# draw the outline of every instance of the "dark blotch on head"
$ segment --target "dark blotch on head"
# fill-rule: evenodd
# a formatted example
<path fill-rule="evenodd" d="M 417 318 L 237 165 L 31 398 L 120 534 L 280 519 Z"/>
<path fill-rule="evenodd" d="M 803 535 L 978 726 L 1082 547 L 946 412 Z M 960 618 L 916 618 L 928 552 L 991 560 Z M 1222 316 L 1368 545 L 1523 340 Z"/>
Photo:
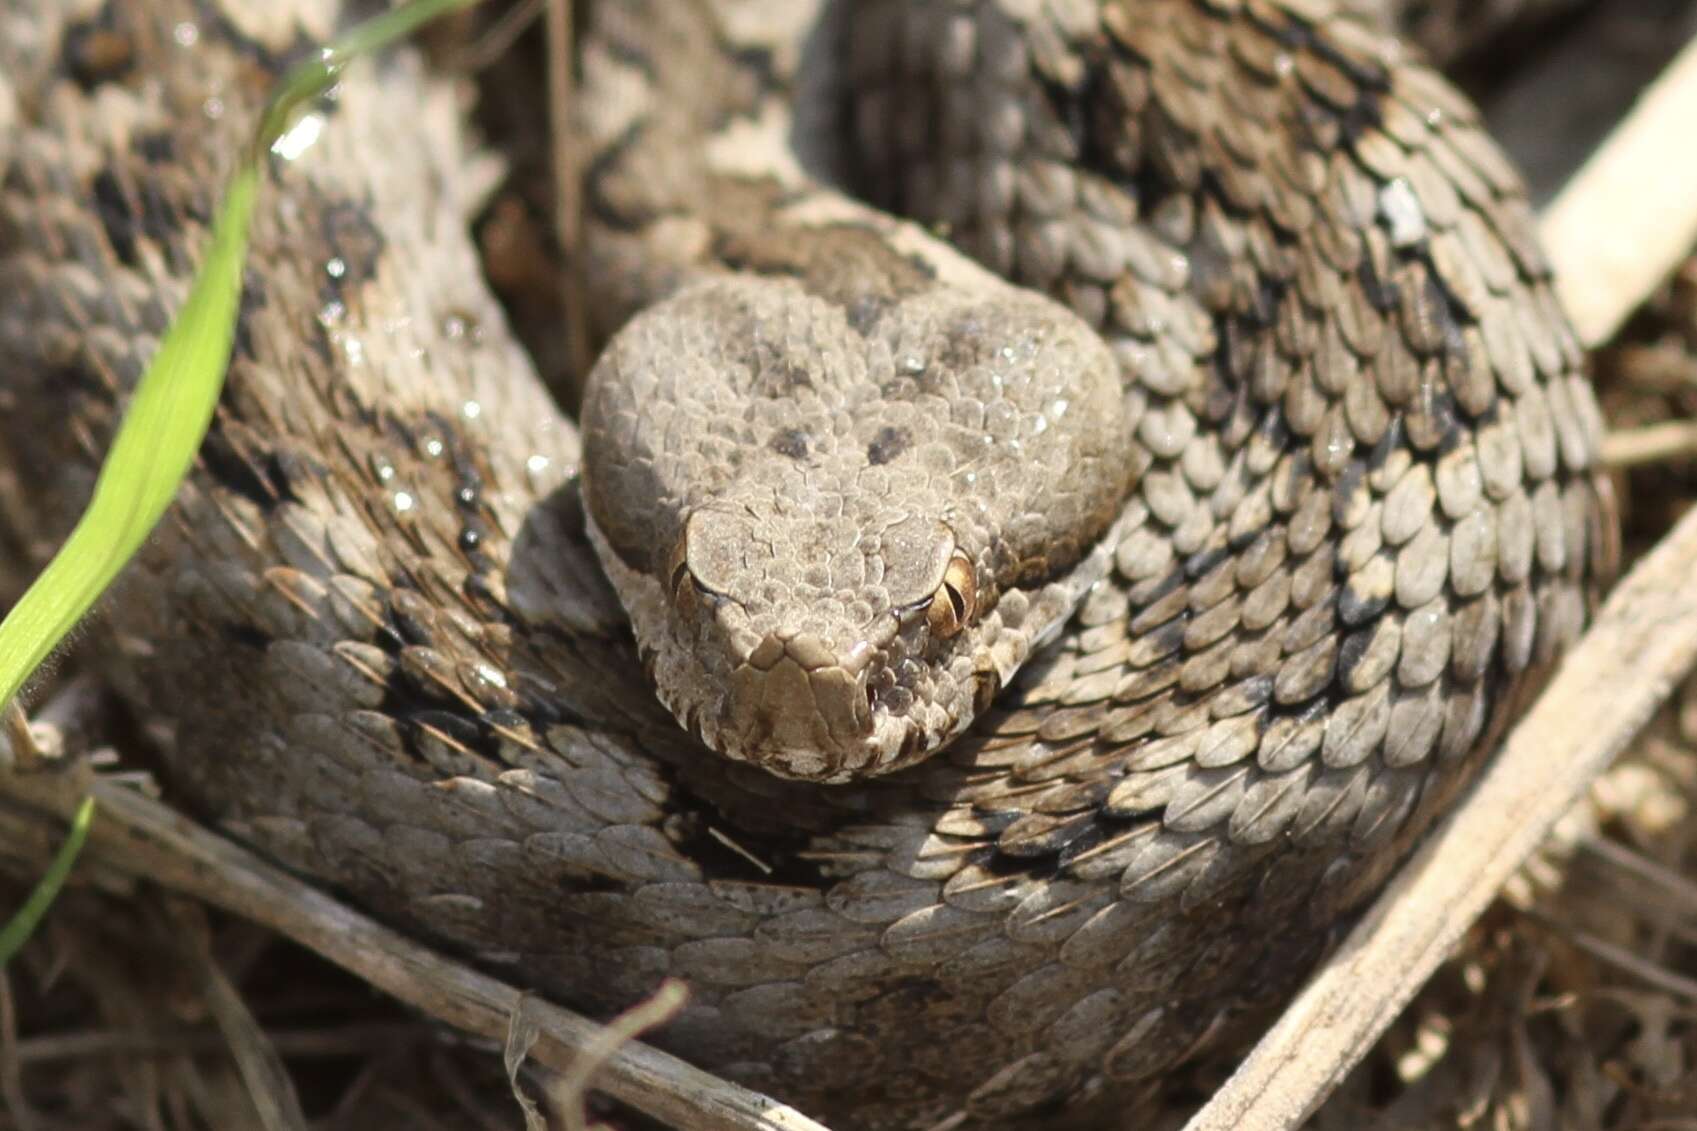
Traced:
<path fill-rule="evenodd" d="M 796 240 L 781 232 L 760 232 L 731 235 L 720 241 L 715 251 L 727 265 L 757 273 L 795 277 L 805 290 L 841 308 L 850 327 L 863 336 L 870 335 L 879 323 L 901 300 L 929 289 L 935 282 L 935 270 L 921 259 L 900 255 L 875 231 L 854 222 L 812 228 L 808 240 Z"/>
<path fill-rule="evenodd" d="M 770 442 L 771 450 L 792 460 L 801 460 L 808 457 L 810 438 L 806 431 L 791 428 L 783 430 L 774 436 Z"/>
<path fill-rule="evenodd" d="M 874 467 L 886 464 L 897 458 L 907 449 L 911 442 L 911 435 L 907 430 L 888 426 L 879 431 L 873 438 L 867 449 L 868 460 Z"/>
<path fill-rule="evenodd" d="M 870 336 L 874 331 L 878 323 L 892 307 L 892 302 L 883 296 L 867 294 L 854 297 L 845 307 L 845 314 L 850 327 L 862 337 Z"/>

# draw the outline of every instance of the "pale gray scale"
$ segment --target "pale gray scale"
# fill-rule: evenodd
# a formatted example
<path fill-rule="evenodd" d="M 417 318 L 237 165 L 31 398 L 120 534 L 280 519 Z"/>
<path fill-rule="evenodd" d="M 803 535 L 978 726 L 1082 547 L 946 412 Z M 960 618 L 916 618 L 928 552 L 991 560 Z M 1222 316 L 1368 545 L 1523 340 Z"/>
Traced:
<path fill-rule="evenodd" d="M 1574 374 L 1564 371 L 1547 386 L 1547 397 L 1555 431 L 1561 465 L 1567 471 L 1580 471 L 1589 466 L 1591 455 L 1598 447 L 1595 410 L 1585 405 L 1593 398 L 1584 395 L 1576 399 L 1574 395 Z"/>
<path fill-rule="evenodd" d="M 1458 596 L 1472 597 L 1487 591 L 1496 572 L 1498 560 L 1498 528 L 1493 522 L 1489 509 L 1482 508 L 1472 512 L 1458 522 L 1452 531 L 1450 574 L 1452 584 Z"/>
<path fill-rule="evenodd" d="M 1531 508 L 1538 567 L 1550 575 L 1559 576 L 1564 572 L 1569 552 L 1567 531 L 1560 487 L 1551 479 L 1538 484 L 1532 494 Z"/>
<path fill-rule="evenodd" d="M 1385 541 L 1392 546 L 1400 546 L 1432 522 L 1436 493 L 1431 470 L 1425 463 L 1413 466 L 1402 475 L 1385 499 L 1382 526 Z"/>
<path fill-rule="evenodd" d="M 1457 228 L 1469 259 L 1479 270 L 1493 293 L 1499 295 L 1507 293 L 1519 282 L 1519 273 L 1508 251 L 1480 212 L 1470 209 L 1461 215 Z M 1518 369 L 1507 376 L 1511 379 L 1518 378 Z M 1483 318 L 1485 311 L 1475 311 L 1476 316 Z"/>
<path fill-rule="evenodd" d="M 1479 455 L 1481 475 L 1488 498 L 1499 502 L 1509 499 L 1522 490 L 1524 457 L 1517 431 L 1517 422 L 1506 403 L 1496 419 L 1486 421 L 1475 434 L 1474 443 Z"/>

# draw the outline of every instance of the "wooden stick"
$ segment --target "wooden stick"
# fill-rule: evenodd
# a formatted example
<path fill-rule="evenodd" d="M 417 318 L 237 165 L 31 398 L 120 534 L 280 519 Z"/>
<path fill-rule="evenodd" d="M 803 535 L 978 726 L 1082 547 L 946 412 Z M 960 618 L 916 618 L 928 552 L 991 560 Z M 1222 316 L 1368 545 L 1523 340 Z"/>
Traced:
<path fill-rule="evenodd" d="M 537 1039 L 528 1054 L 542 1064 L 569 1073 L 587 1051 L 602 1057 L 594 1087 L 672 1126 L 693 1131 L 827 1131 L 821 1125 L 779 1102 L 714 1076 L 650 1046 L 630 1040 L 607 1053 L 604 1029 L 590 1020 L 456 962 L 373 921 L 133 788 L 91 773 L 0 775 L 0 796 L 66 820 L 82 796 L 92 792 L 99 805 L 86 851 L 107 867 L 196 898 L 274 930 L 311 949 L 384 992 L 448 1024 L 502 1044 L 516 1016 L 536 1027 Z M 17 844 L 35 818 L 0 807 L 0 839 Z"/>
<path fill-rule="evenodd" d="M 1559 817 L 1578 801 L 1697 661 L 1697 511 L 1692 512 L 1630 573 L 1468 797 L 1398 874 L 1340 948 L 1185 1131 L 1289 1131 L 1313 1113 L 1385 1031 Z M 1592 347 L 1604 341 L 1688 253 L 1697 238 L 1697 148 L 1689 145 L 1691 123 L 1697 120 L 1697 43 L 1688 46 L 1545 213 L 1541 236 L 1558 272 L 1558 289 L 1583 339 Z"/>
<path fill-rule="evenodd" d="M 1286 1131 L 1310 1115 L 1396 1017 L 1548 831 L 1641 728 L 1697 658 L 1697 521 L 1695 509 L 1618 586 L 1596 621 L 1528 715 L 1521 721 L 1468 799 L 1407 864 L 1338 951 L 1186 1131 Z"/>
<path fill-rule="evenodd" d="M 1633 111 L 1548 207 L 1541 222 L 1542 239 L 1556 269 L 1557 290 L 1582 340 L 1592 345 L 1600 345 L 1697 244 L 1697 145 L 1690 144 L 1697 117 L 1697 41 L 1689 43 L 1648 90 Z"/>
<path fill-rule="evenodd" d="M 1625 468 L 1683 457 L 1697 456 L 1697 423 L 1683 420 L 1669 420 L 1626 431 L 1611 432 L 1604 437 L 1602 456 L 1604 464 L 1613 468 Z"/>

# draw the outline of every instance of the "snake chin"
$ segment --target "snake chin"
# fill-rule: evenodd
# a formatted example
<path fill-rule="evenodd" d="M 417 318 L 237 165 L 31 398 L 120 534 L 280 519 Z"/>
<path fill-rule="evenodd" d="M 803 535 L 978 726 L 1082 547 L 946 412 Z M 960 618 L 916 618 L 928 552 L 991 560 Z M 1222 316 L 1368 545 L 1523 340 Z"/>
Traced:
<path fill-rule="evenodd" d="M 626 565 L 591 521 L 592 536 L 608 574 L 627 602 L 645 668 L 660 700 L 684 727 L 722 757 L 762 767 L 777 776 L 826 784 L 850 783 L 908 766 L 934 753 L 963 730 L 999 684 L 999 674 L 984 659 L 976 625 L 950 624 L 946 635 L 933 629 L 933 595 L 866 620 L 850 615 L 832 618 L 813 603 L 806 617 L 782 608 L 776 616 L 751 614 L 749 605 L 702 586 L 681 566 L 663 587 L 653 574 Z M 959 588 L 959 567 L 952 538 L 941 549 L 942 568 L 955 580 L 935 586 L 946 595 Z M 766 627 L 773 620 L 807 628 Z"/>
<path fill-rule="evenodd" d="M 751 616 L 748 606 L 695 584 L 682 570 L 662 585 L 659 572 L 632 567 L 620 556 L 591 517 L 587 528 L 605 569 L 627 605 L 646 673 L 658 697 L 682 727 L 723 758 L 760 767 L 776 776 L 827 785 L 852 783 L 910 767 L 944 750 L 985 711 L 1022 665 L 1060 631 L 1080 596 L 1105 574 L 1119 528 L 1063 575 L 1032 587 L 975 595 L 974 619 L 937 632 L 931 596 L 866 621 L 799 615 L 798 610 L 780 609 L 777 617 Z M 949 580 L 938 584 L 945 597 L 960 584 L 959 555 L 941 554 Z M 767 622 L 810 625 L 810 630 L 756 627 Z"/>

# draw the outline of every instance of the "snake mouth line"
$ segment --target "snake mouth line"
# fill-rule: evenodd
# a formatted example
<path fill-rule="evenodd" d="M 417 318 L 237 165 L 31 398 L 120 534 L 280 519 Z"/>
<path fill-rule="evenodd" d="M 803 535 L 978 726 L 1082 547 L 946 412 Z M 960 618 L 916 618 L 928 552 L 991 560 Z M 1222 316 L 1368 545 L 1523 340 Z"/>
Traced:
<path fill-rule="evenodd" d="M 895 671 L 901 664 L 889 648 L 862 639 L 841 654 L 812 633 L 768 633 L 732 673 L 725 708 L 717 720 L 718 734 L 709 740 L 729 757 L 756 763 L 782 776 L 829 783 L 853 780 L 910 761 L 939 742 L 911 715 L 915 695 L 899 683 Z"/>

